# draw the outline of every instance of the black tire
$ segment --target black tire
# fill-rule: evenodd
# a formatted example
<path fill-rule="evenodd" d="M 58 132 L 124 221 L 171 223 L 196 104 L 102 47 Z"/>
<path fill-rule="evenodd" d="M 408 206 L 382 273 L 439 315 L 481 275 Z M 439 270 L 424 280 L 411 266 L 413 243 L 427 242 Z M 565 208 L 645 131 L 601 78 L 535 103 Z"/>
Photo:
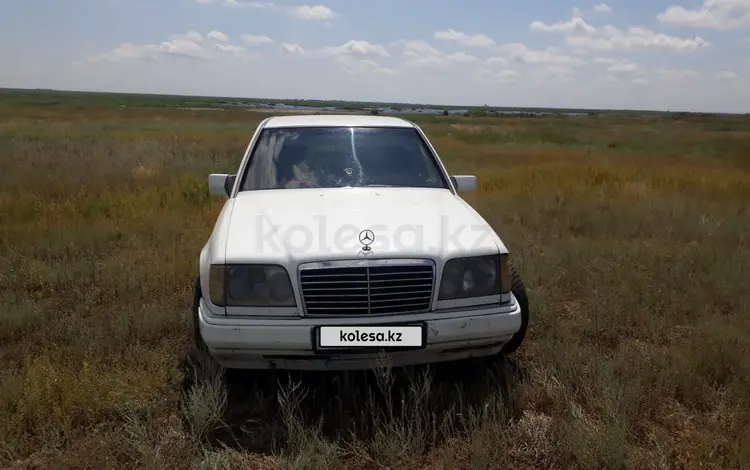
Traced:
<path fill-rule="evenodd" d="M 200 299 L 202 298 L 202 294 L 200 281 L 200 277 L 197 276 L 194 287 L 194 295 L 192 311 L 193 329 L 192 327 L 193 344 L 199 353 L 207 353 L 208 351 L 207 347 L 200 334 L 199 319 L 199 311 Z"/>
<path fill-rule="evenodd" d="M 529 320 L 529 302 L 525 286 L 518 273 L 515 267 L 511 267 L 512 281 L 511 290 L 521 307 L 521 326 L 518 332 L 512 337 L 510 341 L 503 346 L 502 353 L 507 355 L 513 353 L 522 345 L 527 331 Z"/>

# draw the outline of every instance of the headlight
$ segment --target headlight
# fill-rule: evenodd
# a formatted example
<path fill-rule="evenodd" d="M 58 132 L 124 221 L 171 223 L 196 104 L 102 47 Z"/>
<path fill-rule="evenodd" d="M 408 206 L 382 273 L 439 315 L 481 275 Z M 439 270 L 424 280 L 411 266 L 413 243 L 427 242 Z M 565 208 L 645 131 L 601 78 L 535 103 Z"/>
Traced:
<path fill-rule="evenodd" d="M 283 267 L 276 265 L 211 265 L 209 282 L 211 302 L 218 306 L 269 307 L 294 307 L 296 303 L 289 276 L 287 272 Z"/>
<path fill-rule="evenodd" d="M 510 286 L 509 272 L 507 267 L 507 255 L 490 255 L 483 256 L 451 259 L 447 262 L 443 271 L 438 301 L 451 300 L 499 295 L 504 292 L 506 282 Z"/>

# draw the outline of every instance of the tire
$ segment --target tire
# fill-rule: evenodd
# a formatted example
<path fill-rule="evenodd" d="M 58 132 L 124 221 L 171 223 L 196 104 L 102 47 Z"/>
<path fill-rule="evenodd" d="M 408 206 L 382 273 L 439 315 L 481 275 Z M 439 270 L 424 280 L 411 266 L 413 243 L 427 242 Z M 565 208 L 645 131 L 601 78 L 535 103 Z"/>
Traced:
<path fill-rule="evenodd" d="M 511 291 L 521 306 L 521 326 L 518 332 L 514 334 L 510 341 L 503 346 L 502 353 L 507 355 L 513 353 L 522 345 L 527 331 L 529 320 L 529 302 L 525 286 L 518 273 L 515 267 L 511 267 L 512 280 Z"/>
<path fill-rule="evenodd" d="M 192 335 L 193 344 L 199 353 L 207 353 L 208 349 L 201 336 L 199 323 L 199 311 L 200 299 L 202 298 L 202 294 L 200 281 L 200 277 L 197 277 L 194 286 L 194 294 L 192 310 L 192 318 L 193 322 Z"/>

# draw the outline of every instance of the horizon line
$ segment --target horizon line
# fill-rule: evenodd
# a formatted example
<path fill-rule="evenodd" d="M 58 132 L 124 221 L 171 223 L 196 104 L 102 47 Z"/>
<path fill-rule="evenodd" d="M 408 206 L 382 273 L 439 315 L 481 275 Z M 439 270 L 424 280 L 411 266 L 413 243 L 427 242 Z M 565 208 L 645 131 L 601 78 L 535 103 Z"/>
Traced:
<path fill-rule="evenodd" d="M 395 105 L 415 108 L 413 109 L 423 108 L 440 109 L 444 108 L 477 109 L 485 108 L 496 109 L 535 110 L 577 111 L 596 112 L 658 113 L 683 113 L 709 115 L 722 115 L 739 116 L 750 115 L 750 112 L 743 113 L 739 112 L 721 112 L 674 110 L 645 109 L 607 108 L 572 108 L 529 106 L 502 106 L 485 104 L 480 105 L 433 104 L 390 101 L 368 101 L 333 99 L 311 98 L 244 97 L 232 96 L 185 94 L 139 92 L 129 92 L 75 89 L 6 87 L 0 87 L 0 91 L 18 91 L 76 93 L 93 93 L 115 95 L 128 95 L 154 97 L 226 99 L 248 100 L 272 102 L 297 101 L 312 101 L 334 103 L 366 104 L 375 105 Z"/>

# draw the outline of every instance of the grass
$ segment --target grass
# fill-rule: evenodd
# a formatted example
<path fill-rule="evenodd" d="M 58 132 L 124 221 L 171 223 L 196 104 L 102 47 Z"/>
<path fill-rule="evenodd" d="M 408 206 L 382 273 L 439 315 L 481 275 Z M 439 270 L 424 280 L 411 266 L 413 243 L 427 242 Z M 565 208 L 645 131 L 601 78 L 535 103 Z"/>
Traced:
<path fill-rule="evenodd" d="M 198 254 L 209 235 L 222 201 L 207 196 L 206 174 L 233 171 L 262 113 L 231 110 L 204 112 L 169 108 L 16 105 L 0 109 L 0 251 L 5 267 L 0 276 L 0 468 L 500 468 L 744 468 L 750 461 L 750 120 L 741 116 L 666 117 L 653 114 L 620 114 L 574 117 L 500 118 L 418 117 L 452 173 L 478 174 L 479 190 L 466 197 L 505 239 L 527 285 L 537 321 L 517 356 L 410 370 L 346 374 L 240 373 L 222 370 L 189 351 L 189 312 Z"/>

